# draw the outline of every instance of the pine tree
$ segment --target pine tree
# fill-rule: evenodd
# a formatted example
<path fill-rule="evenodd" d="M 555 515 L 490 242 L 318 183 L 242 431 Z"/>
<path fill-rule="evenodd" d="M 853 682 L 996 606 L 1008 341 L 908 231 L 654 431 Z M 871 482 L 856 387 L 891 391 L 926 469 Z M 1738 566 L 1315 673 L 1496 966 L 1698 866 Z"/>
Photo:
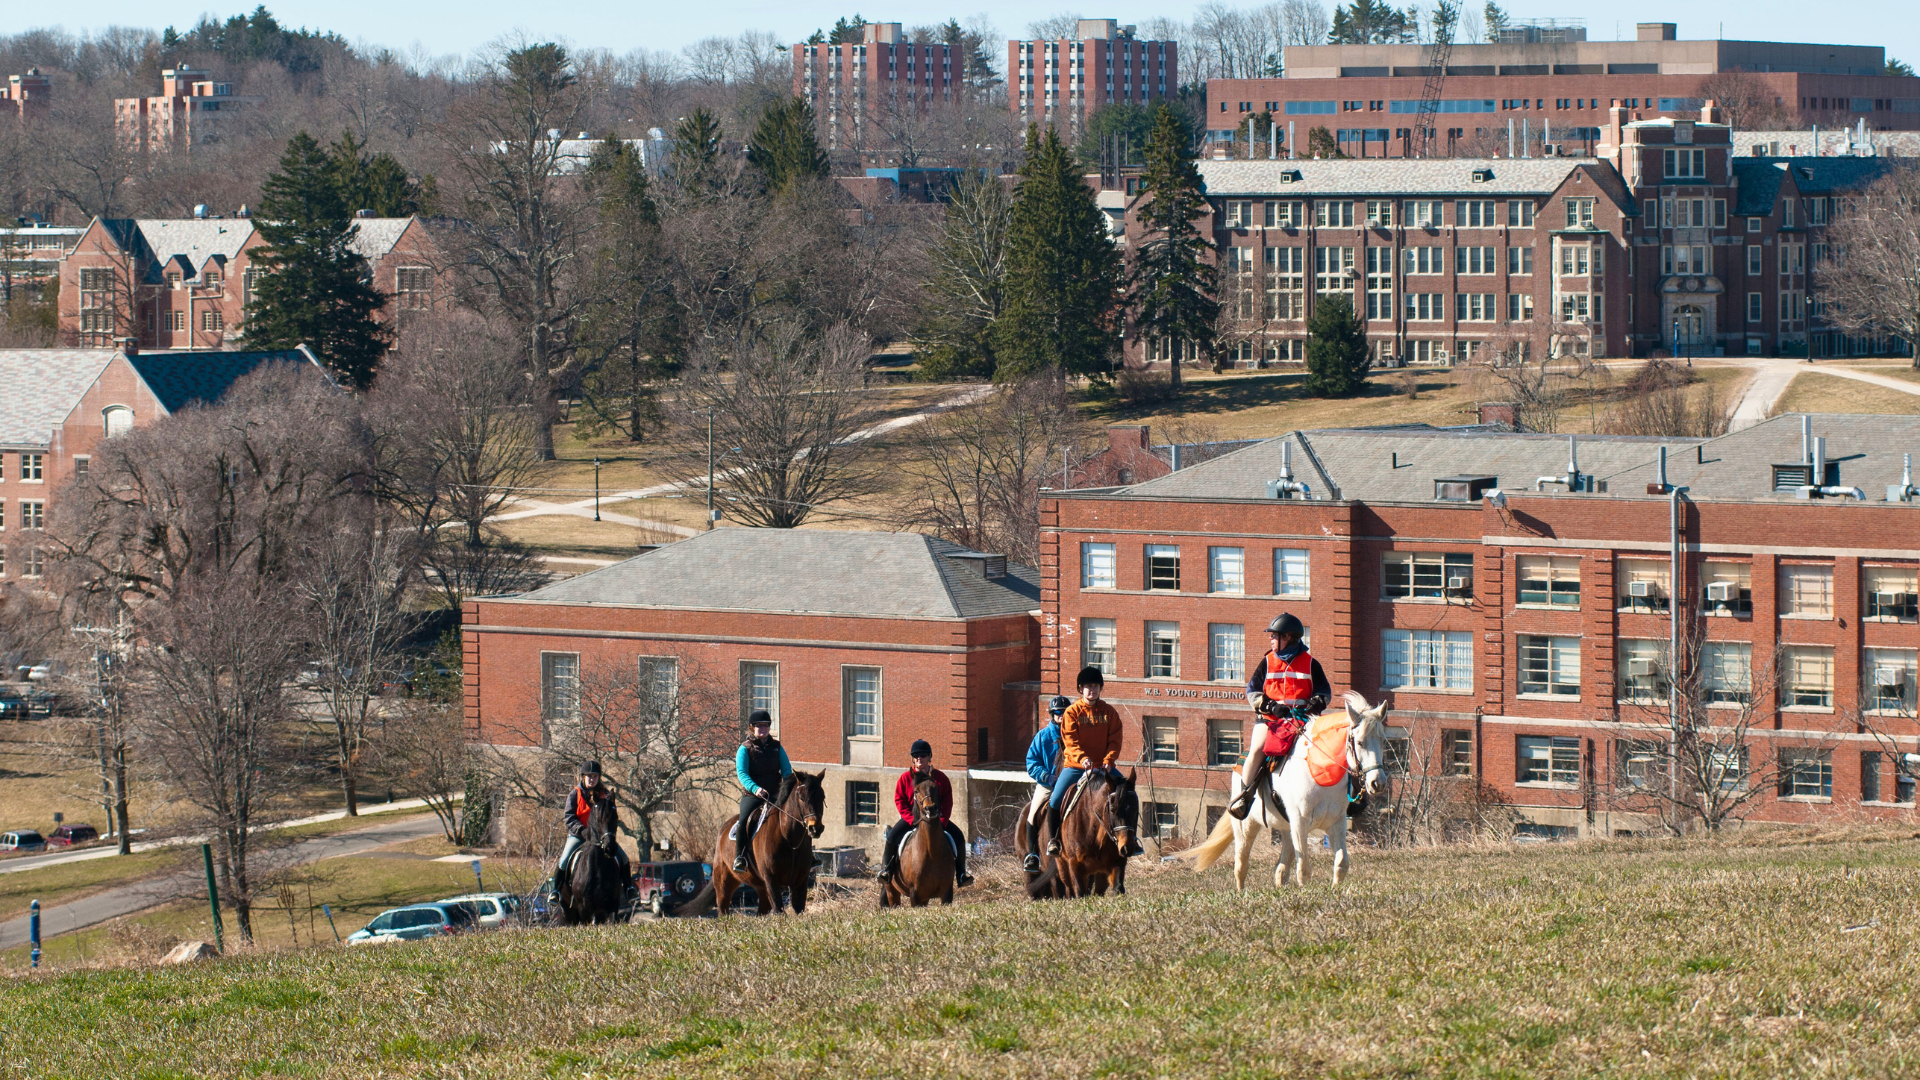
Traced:
<path fill-rule="evenodd" d="M 580 388 L 584 411 L 576 414 L 579 435 L 590 438 L 612 431 L 637 444 L 664 421 L 658 400 L 661 383 L 676 368 L 681 343 L 676 330 L 681 308 L 675 297 L 670 262 L 662 250 L 660 216 L 648 174 L 636 150 L 611 136 L 597 148 L 585 173 L 584 188 L 598 202 L 601 242 L 587 268 L 593 299 L 584 314 L 579 334 L 580 350 L 585 356 Z"/>
<path fill-rule="evenodd" d="M 1129 288 L 1135 336 L 1149 340 L 1168 340 L 1175 343 L 1170 370 L 1170 382 L 1177 391 L 1181 375 L 1178 359 L 1185 343 L 1204 356 L 1212 356 L 1220 306 L 1215 297 L 1216 270 L 1210 259 L 1213 245 L 1196 224 L 1209 210 L 1187 130 L 1170 108 L 1162 105 L 1155 111 L 1154 126 L 1145 147 L 1144 199 L 1137 214 L 1146 235 L 1137 248 Z"/>
<path fill-rule="evenodd" d="M 369 210 L 377 217 L 401 217 L 432 213 L 437 195 L 436 183 L 431 175 L 417 182 L 410 178 L 405 168 L 390 153 L 364 154 L 366 142 L 344 132 L 328 150 L 334 180 L 347 207 L 352 211 Z"/>
<path fill-rule="evenodd" d="M 1314 311 L 1308 323 L 1306 393 L 1319 397 L 1349 397 L 1364 393 L 1371 360 L 1364 332 L 1349 297 L 1342 293 L 1317 296 Z"/>
<path fill-rule="evenodd" d="M 1042 138 L 1036 126 L 1028 127 L 1026 153 L 1008 229 L 1004 310 L 993 331 L 999 361 L 996 378 L 1004 380 L 1054 367 L 1070 374 L 1105 378 L 1116 339 L 1114 317 L 1121 279 L 1121 260 L 1090 188 L 1083 182 L 1074 156 L 1050 128 Z"/>
<path fill-rule="evenodd" d="M 267 246 L 254 260 L 264 272 L 256 284 L 245 324 L 246 341 L 252 348 L 291 348 L 304 343 L 341 379 L 361 388 L 367 386 L 390 340 L 390 330 L 375 317 L 387 299 L 370 284 L 367 260 L 352 250 L 353 214 L 337 183 L 331 158 L 313 137 L 302 131 L 291 140 L 276 172 L 265 180 L 257 227 Z"/>
<path fill-rule="evenodd" d="M 701 106 L 677 123 L 673 130 L 669 156 L 673 166 L 673 175 L 681 189 L 688 192 L 711 192 L 720 184 L 719 163 L 722 130 L 718 121 L 709 109 Z"/>
<path fill-rule="evenodd" d="M 789 191 L 794 183 L 810 178 L 825 180 L 830 174 L 828 158 L 817 141 L 814 112 L 803 98 L 796 96 L 773 102 L 767 107 L 755 129 L 747 156 L 749 164 L 757 168 L 765 175 L 769 191 L 777 194 Z"/>

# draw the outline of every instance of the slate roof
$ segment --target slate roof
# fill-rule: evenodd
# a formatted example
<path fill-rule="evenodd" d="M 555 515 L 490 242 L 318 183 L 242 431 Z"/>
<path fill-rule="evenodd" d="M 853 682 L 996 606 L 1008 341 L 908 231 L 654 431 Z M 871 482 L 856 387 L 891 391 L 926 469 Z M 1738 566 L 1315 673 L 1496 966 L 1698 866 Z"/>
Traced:
<path fill-rule="evenodd" d="M 1550 158 L 1528 159 L 1369 159 L 1203 160 L 1196 163 L 1210 195 L 1395 195 L 1416 194 L 1487 196 L 1549 193 L 1558 189 L 1577 168 L 1595 163 L 1590 159 Z M 1475 170 L 1491 170 L 1492 178 L 1478 183 L 1472 178 Z M 1300 180 L 1282 184 L 1282 172 L 1299 171 Z"/>
<path fill-rule="evenodd" d="M 165 263 L 176 258 L 185 258 L 191 274 L 196 274 L 215 255 L 231 262 L 255 232 L 253 221 L 241 218 L 217 219 L 190 219 L 143 219 L 105 222 L 124 250 L 137 234 L 137 242 L 152 258 L 145 279 L 150 285 L 164 282 Z"/>
<path fill-rule="evenodd" d="M 206 351 L 138 353 L 128 357 L 128 361 L 167 411 L 173 414 L 192 404 L 218 402 L 237 379 L 270 362 L 315 363 L 315 358 L 302 347 L 291 350 L 254 351 Z"/>
<path fill-rule="evenodd" d="M 1771 491 L 1771 465 L 1802 462 L 1802 413 L 1779 416 L 1735 433 L 1705 443 L 1697 461 L 1695 453 L 1669 454 L 1668 482 L 1689 487 L 1693 498 L 1772 500 L 1794 500 L 1796 493 Z M 1869 501 L 1885 501 L 1886 487 L 1902 482 L 1903 453 L 1920 456 L 1920 416 L 1869 414 L 1811 414 L 1812 435 L 1826 439 L 1826 461 L 1837 464 L 1839 485 L 1862 488 Z M 1620 486 L 1625 493 L 1643 492 L 1654 479 L 1655 466 L 1650 463 L 1618 473 Z"/>
<path fill-rule="evenodd" d="M 109 349 L 0 349 L 0 446 L 48 446 L 53 430 L 65 420 L 116 354 Z"/>
<path fill-rule="evenodd" d="M 561 603 L 866 616 L 965 618 L 1024 613 L 1040 608 L 1038 571 L 1011 563 L 1004 578 L 986 579 L 973 560 L 950 558 L 978 553 L 945 541 L 912 533 L 737 528 L 713 530 L 529 593 L 522 600 Z"/>
<path fill-rule="evenodd" d="M 409 217 L 394 218 L 354 218 L 354 235 L 350 243 L 351 249 L 370 261 L 382 258 L 391 251 L 413 218 Z"/>
<path fill-rule="evenodd" d="M 1863 191 L 1894 165 L 1896 159 L 1878 158 L 1834 157 L 1748 158 L 1733 158 L 1732 167 L 1738 194 L 1732 213 L 1736 216 L 1763 216 L 1771 213 L 1778 200 L 1781 184 L 1790 172 L 1795 186 L 1801 195 L 1818 196 Z"/>

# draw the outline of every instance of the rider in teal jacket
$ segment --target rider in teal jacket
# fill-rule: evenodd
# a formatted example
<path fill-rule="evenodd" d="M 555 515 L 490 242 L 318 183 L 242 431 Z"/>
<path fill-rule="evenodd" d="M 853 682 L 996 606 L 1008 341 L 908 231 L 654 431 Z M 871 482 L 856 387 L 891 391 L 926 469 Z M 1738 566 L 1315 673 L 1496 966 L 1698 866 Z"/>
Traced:
<path fill-rule="evenodd" d="M 763 803 L 772 801 L 781 781 L 794 773 L 787 754 L 777 740 L 771 736 L 771 718 L 767 710 L 753 710 L 749 720 L 752 736 L 740 746 L 736 754 L 736 776 L 744 791 L 739 801 L 738 835 L 734 868 L 736 872 L 745 873 L 754 829 L 754 815 Z"/>

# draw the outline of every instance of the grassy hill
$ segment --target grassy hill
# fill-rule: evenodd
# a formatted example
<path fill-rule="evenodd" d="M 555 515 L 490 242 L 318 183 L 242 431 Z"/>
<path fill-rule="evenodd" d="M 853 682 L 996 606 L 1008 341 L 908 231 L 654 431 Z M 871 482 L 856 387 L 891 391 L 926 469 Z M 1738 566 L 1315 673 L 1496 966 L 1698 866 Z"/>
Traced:
<path fill-rule="evenodd" d="M 609 929 L 512 932 L 409 946 L 264 955 L 173 969 L 101 970 L 13 979 L 0 996 L 0 1026 L 48 1036 L 8 1040 L 5 1067 L 30 1076 L 1200 1076 L 1910 1076 L 1920 1069 L 1920 943 L 1912 914 L 1920 903 L 1920 843 L 1905 834 L 1828 839 L 1752 835 L 1733 843 L 1647 841 L 1359 854 L 1357 875 L 1337 891 L 1320 878 L 1305 891 L 1233 893 L 1225 873 L 1142 872 L 1128 897 L 1035 906 L 1000 892 L 946 909 L 879 913 L 864 893 L 800 917 L 652 923 Z"/>

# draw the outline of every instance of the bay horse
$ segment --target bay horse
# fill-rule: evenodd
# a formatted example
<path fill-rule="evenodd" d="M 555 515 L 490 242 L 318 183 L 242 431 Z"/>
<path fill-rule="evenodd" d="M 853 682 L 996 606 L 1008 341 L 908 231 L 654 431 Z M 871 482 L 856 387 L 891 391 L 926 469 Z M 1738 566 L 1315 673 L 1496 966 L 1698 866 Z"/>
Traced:
<path fill-rule="evenodd" d="M 1253 845 L 1262 827 L 1275 831 L 1281 851 L 1274 873 L 1274 887 L 1285 887 L 1290 866 L 1299 886 L 1307 882 L 1306 850 L 1309 834 L 1323 831 L 1333 852 L 1333 883 L 1338 886 L 1350 870 L 1347 843 L 1349 797 L 1347 782 L 1322 787 L 1311 777 L 1307 760 L 1308 738 L 1303 732 L 1283 766 L 1268 773 L 1268 781 L 1244 822 L 1223 813 L 1206 841 L 1182 856 L 1193 859 L 1195 871 L 1206 870 L 1232 845 L 1236 889 L 1244 892 Z M 1363 696 L 1350 690 L 1343 697 L 1348 724 L 1345 745 L 1347 769 L 1361 777 L 1363 790 L 1370 797 L 1383 793 L 1383 737 L 1403 737 L 1400 731 L 1385 726 L 1386 704 L 1369 705 Z M 1231 782 L 1231 796 L 1237 797 L 1246 784 L 1236 769 Z"/>
<path fill-rule="evenodd" d="M 586 825 L 586 839 L 574 854 L 570 871 L 559 893 L 559 906 L 564 925 L 595 924 L 619 921 L 625 892 L 618 861 L 613 853 L 615 838 L 609 819 L 614 801 L 608 799 L 594 803 Z"/>
<path fill-rule="evenodd" d="M 898 907 L 905 900 L 915 907 L 927 906 L 936 896 L 944 904 L 951 904 L 955 886 L 955 861 L 950 839 L 939 818 L 939 798 L 933 780 L 918 781 L 914 789 L 915 829 L 901 842 L 895 874 L 880 887 L 880 907 Z"/>
<path fill-rule="evenodd" d="M 1137 832 L 1139 804 L 1135 788 L 1136 773 L 1131 771 L 1117 783 L 1102 771 L 1086 782 L 1071 810 L 1062 815 L 1060 854 L 1043 858 L 1043 872 L 1027 883 L 1029 898 L 1103 896 L 1110 888 L 1117 894 L 1125 894 L 1126 844 Z M 1046 843 L 1050 829 L 1042 826 L 1042 845 Z"/>
<path fill-rule="evenodd" d="M 712 851 L 712 880 L 695 896 L 675 914 L 695 916 L 716 905 L 722 914 L 730 909 L 735 892 L 742 886 L 753 886 L 758 900 L 757 910 L 762 916 L 773 912 L 782 888 L 788 890 L 794 915 L 804 913 L 813 866 L 813 841 L 824 832 L 824 770 L 816 775 L 797 771 L 783 779 L 752 838 L 748 871 L 743 875 L 732 870 L 736 847 L 732 834 L 737 814 L 724 823 Z"/>

